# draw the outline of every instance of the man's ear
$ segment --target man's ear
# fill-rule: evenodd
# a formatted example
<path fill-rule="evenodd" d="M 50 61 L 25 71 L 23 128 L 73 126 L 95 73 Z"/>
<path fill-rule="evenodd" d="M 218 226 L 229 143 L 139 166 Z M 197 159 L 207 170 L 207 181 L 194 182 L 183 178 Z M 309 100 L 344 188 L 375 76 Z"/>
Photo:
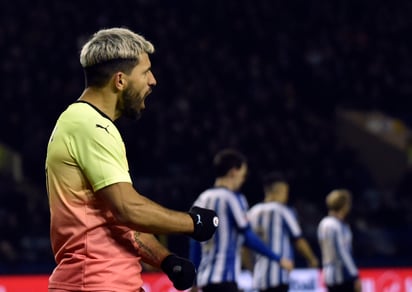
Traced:
<path fill-rule="evenodd" d="M 127 80 L 125 74 L 122 72 L 118 72 L 114 74 L 114 85 L 117 90 L 122 91 L 126 88 L 127 84 Z"/>
<path fill-rule="evenodd" d="M 227 174 L 228 174 L 229 177 L 233 177 L 235 174 L 237 170 L 237 169 L 233 167 L 233 168 L 230 169 Z"/>

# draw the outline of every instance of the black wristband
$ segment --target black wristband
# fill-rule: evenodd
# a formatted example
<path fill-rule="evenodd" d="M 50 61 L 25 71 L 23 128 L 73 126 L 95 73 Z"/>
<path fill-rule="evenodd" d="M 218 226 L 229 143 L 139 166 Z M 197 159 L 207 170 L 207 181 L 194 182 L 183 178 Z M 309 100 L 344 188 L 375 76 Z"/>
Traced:
<path fill-rule="evenodd" d="M 194 230 L 191 235 L 195 240 L 200 241 L 205 241 L 211 238 L 219 224 L 219 220 L 215 211 L 195 206 L 190 209 L 189 213 L 193 221 L 194 225 Z"/>

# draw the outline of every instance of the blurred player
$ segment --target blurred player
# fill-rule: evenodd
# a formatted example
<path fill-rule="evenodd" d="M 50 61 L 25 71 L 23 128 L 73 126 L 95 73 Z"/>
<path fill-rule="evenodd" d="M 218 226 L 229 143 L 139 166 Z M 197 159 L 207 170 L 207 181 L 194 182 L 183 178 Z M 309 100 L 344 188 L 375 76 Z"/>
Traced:
<path fill-rule="evenodd" d="M 241 248 L 243 244 L 258 253 L 268 257 L 270 260 L 279 262 L 282 267 L 287 270 L 291 270 L 294 267 L 291 261 L 272 252 L 258 237 L 251 229 L 247 216 L 248 205 L 245 197 L 238 192 L 245 181 L 248 168 L 246 159 L 242 154 L 235 150 L 231 149 L 224 149 L 216 154 L 213 161 L 215 172 L 215 180 L 214 187 L 208 189 L 201 193 L 195 202 L 194 205 L 215 210 L 219 217 L 220 223 L 218 230 L 210 240 L 200 243 L 191 241 L 191 260 L 198 266 L 197 286 L 201 288 L 203 292 L 231 292 L 238 291 L 237 283 L 241 267 Z M 196 291 L 195 287 L 192 291 Z"/>
<path fill-rule="evenodd" d="M 138 193 L 131 182 L 124 143 L 114 121 L 121 116 L 137 118 L 145 107 L 145 100 L 156 84 L 148 55 L 154 52 L 154 46 L 141 36 L 123 27 L 99 30 L 81 49 L 80 62 L 84 70 L 86 87 L 79 99 L 68 107 L 59 117 L 48 144 L 46 163 L 47 186 L 51 216 L 51 243 L 57 265 L 49 279 L 49 291 L 104 291 L 133 292 L 142 291 L 141 260 L 164 271 L 177 289 L 183 290 L 192 286 L 196 274 L 193 263 L 170 253 L 152 234 L 185 233 L 197 240 L 207 240 L 212 236 L 217 226 L 217 218 L 214 211 L 194 207 L 187 213 L 166 209 Z"/>
<path fill-rule="evenodd" d="M 286 180 L 280 175 L 276 173 L 271 173 L 264 177 L 263 184 L 264 192 L 265 196 L 264 201 L 255 205 L 249 210 L 248 215 L 253 229 L 272 250 L 275 253 L 292 261 L 294 260 L 293 246 L 306 259 L 309 267 L 317 267 L 319 263 L 317 258 L 310 247 L 306 239 L 303 237 L 301 229 L 293 210 L 286 205 L 289 197 L 289 186 Z M 270 260 L 266 257 L 257 254 L 256 261 L 253 266 L 253 287 L 258 289 L 262 292 L 287 292 L 289 289 L 289 271 L 282 269 L 278 263 Z"/>
<path fill-rule="evenodd" d="M 322 255 L 323 277 L 329 292 L 350 292 L 354 291 L 361 292 L 361 283 L 358 275 L 358 271 L 351 253 L 352 237 L 350 226 L 344 220 L 350 211 L 351 207 L 351 193 L 345 189 L 337 189 L 328 194 L 326 198 L 326 205 L 328 209 L 328 215 L 322 219 L 318 227 L 318 237 Z"/>

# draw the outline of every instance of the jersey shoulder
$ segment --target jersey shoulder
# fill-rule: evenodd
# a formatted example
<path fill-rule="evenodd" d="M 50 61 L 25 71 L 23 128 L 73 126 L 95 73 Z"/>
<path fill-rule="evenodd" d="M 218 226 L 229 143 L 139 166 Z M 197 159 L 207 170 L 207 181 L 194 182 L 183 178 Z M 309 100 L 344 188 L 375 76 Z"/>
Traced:
<path fill-rule="evenodd" d="M 74 138 L 79 137 L 83 138 L 87 137 L 93 140 L 100 141 L 104 144 L 108 144 L 117 143 L 118 141 L 123 142 L 122 138 L 117 128 L 108 116 L 92 105 L 84 102 L 75 102 L 69 106 L 60 116 L 56 124 L 55 131 L 66 136 L 66 135 Z"/>
<path fill-rule="evenodd" d="M 332 229 L 336 229 L 340 228 L 341 224 L 341 223 L 337 218 L 330 216 L 326 216 L 320 221 L 319 226 L 322 228 Z"/>
<path fill-rule="evenodd" d="M 203 191 L 198 197 L 195 202 L 194 205 L 201 206 L 205 206 L 207 201 L 208 202 L 214 202 L 221 201 L 219 202 L 225 201 L 227 202 L 232 200 L 236 200 L 236 196 L 235 193 L 229 190 L 224 188 L 213 187 Z"/>

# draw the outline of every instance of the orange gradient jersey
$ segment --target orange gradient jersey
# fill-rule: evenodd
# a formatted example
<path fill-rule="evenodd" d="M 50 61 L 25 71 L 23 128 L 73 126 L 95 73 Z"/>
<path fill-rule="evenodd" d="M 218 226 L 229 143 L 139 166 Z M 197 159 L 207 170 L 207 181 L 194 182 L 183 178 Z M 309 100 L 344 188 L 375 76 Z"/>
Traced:
<path fill-rule="evenodd" d="M 90 104 L 83 102 L 76 102 L 68 107 L 59 117 L 48 144 L 46 163 L 47 186 L 51 217 L 51 228 L 50 232 L 53 251 L 57 265 L 49 279 L 49 288 L 82 291 L 92 291 L 96 290 L 126 292 L 139 291 L 142 285 L 140 260 L 132 246 L 133 231 L 117 222 L 109 209 L 102 200 L 95 196 L 96 191 L 109 185 L 120 182 L 131 182 L 124 143 L 116 127 L 108 117 Z"/>

